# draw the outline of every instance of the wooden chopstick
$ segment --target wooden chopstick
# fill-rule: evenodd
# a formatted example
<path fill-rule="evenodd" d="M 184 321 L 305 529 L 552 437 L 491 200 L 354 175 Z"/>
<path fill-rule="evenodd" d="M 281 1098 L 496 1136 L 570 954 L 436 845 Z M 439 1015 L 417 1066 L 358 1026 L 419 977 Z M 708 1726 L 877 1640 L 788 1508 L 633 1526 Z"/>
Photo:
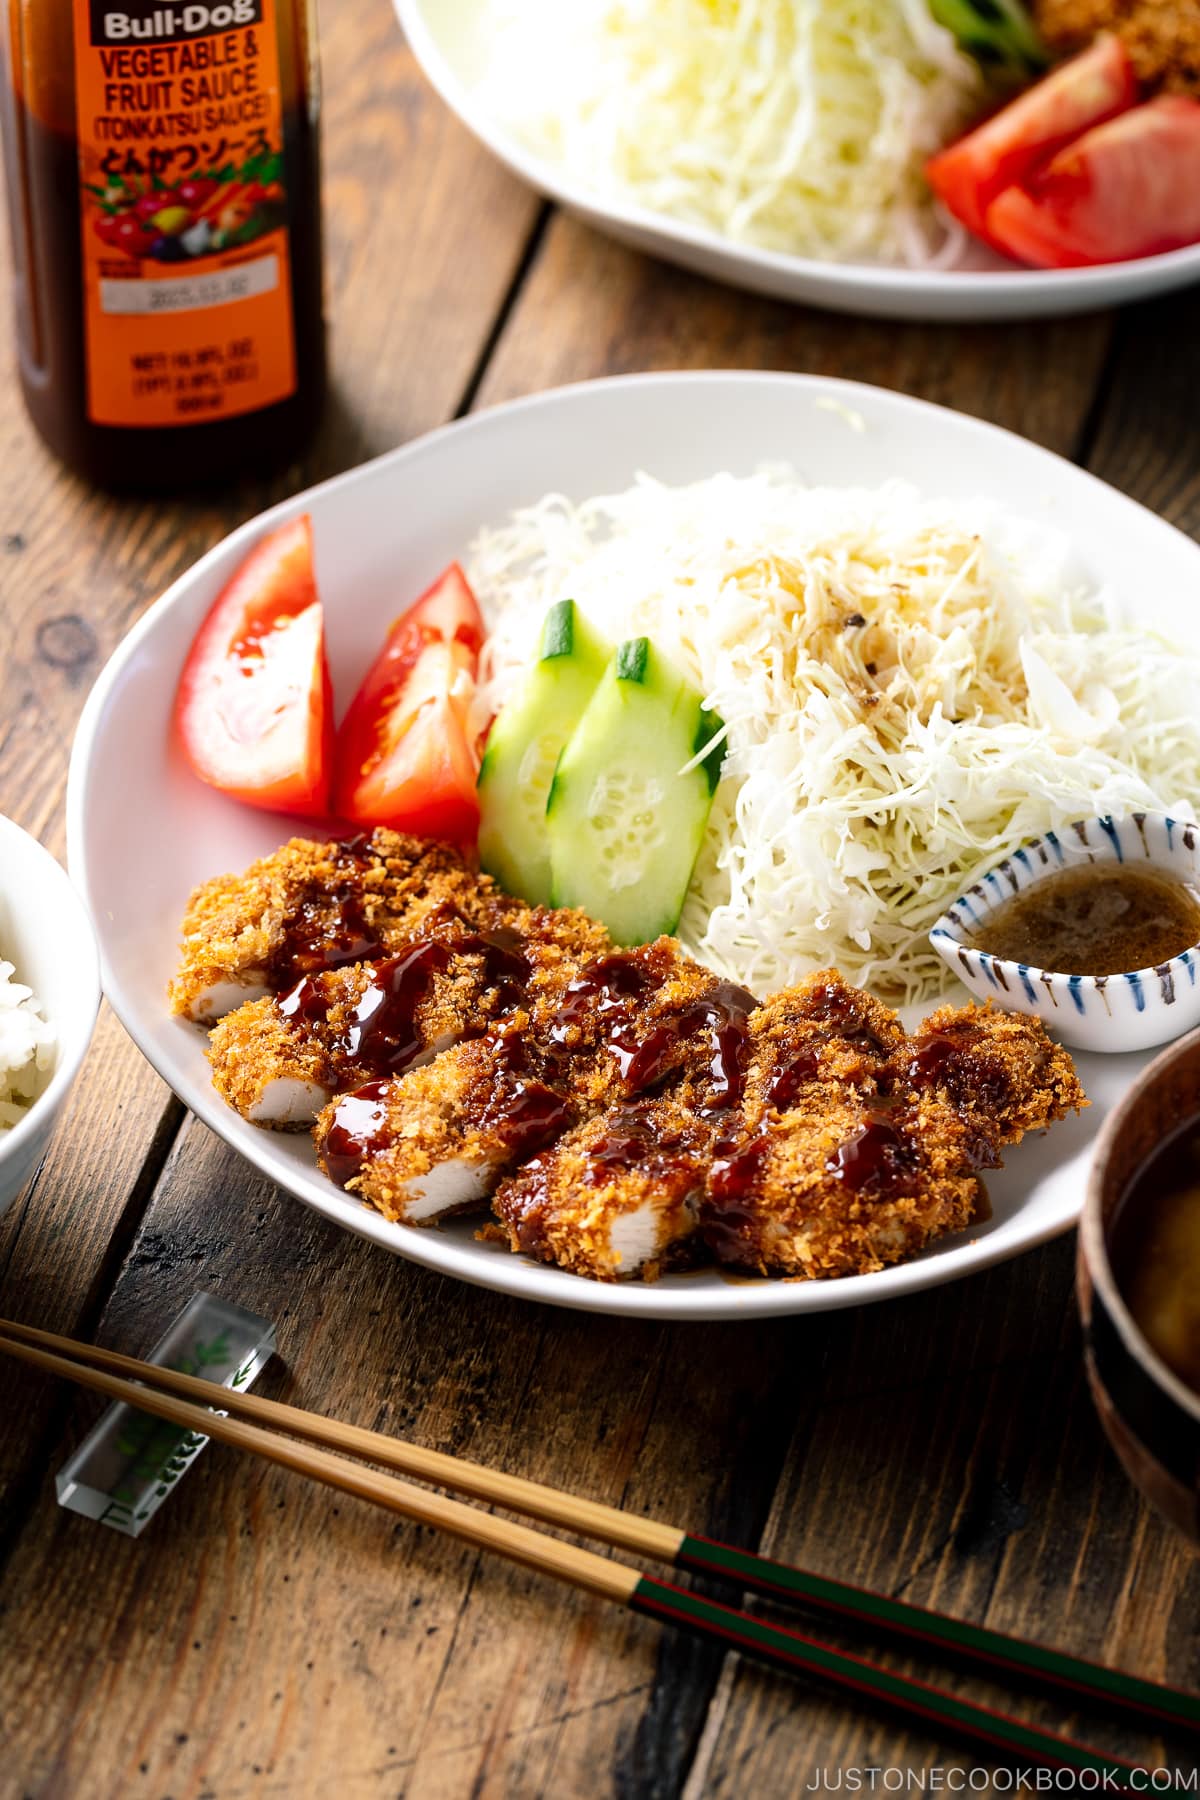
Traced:
<path fill-rule="evenodd" d="M 332 1453 L 109 1372 L 89 1359 L 116 1356 L 63 1338 L 71 1353 L 63 1357 L 23 1340 L 33 1329 L 0 1323 L 0 1351 L 197 1434 L 213 1438 L 438 1529 L 633 1610 L 738 1649 L 774 1667 L 818 1677 L 839 1688 L 871 1698 L 1026 1762 L 1100 1776 L 1106 1793 L 1131 1796 L 1172 1794 L 1172 1790 L 1148 1786 L 1151 1772 L 796 1633 L 643 1574 L 628 1566 L 354 1463 Z M 200 1381 L 207 1401 L 244 1401 L 250 1397 Z M 148 1377 L 182 1383 L 196 1380 L 125 1358 Z M 310 1426 L 330 1423 L 307 1414 Z"/>
<path fill-rule="evenodd" d="M 1103 1778 L 1106 1793 L 1145 1794 L 1148 1771 L 1060 1737 L 678 1587 L 581 1548 L 422 1489 L 313 1446 L 100 1368 L 100 1361 L 131 1366 L 148 1381 L 201 1390 L 204 1401 L 243 1405 L 253 1397 L 65 1339 L 54 1340 L 69 1350 L 64 1357 L 25 1340 L 53 1335 L 0 1322 L 0 1351 L 190 1431 L 225 1442 L 513 1560 L 634 1610 L 744 1651 L 773 1666 L 818 1677 L 842 1689 L 882 1701 L 910 1716 L 947 1728 L 1008 1755 L 1056 1769 L 1085 1770 Z M 255 1406 L 298 1417 L 309 1431 L 327 1437 L 331 1422 L 259 1399 Z M 375 1441 L 377 1435 L 338 1425 L 337 1432 Z M 566 1504 L 569 1497 L 557 1494 L 556 1505 Z"/>
<path fill-rule="evenodd" d="M 1024 1673 L 1068 1691 L 1193 1730 L 1200 1730 L 1200 1697 L 804 1570 L 534 1482 L 282 1403 L 234 1390 L 224 1390 L 223 1411 L 356 1458 L 368 1460 L 575 1533 L 692 1572 L 716 1576 L 774 1598 L 797 1602 L 911 1642 L 939 1647 L 1000 1673 Z M 157 1386 L 164 1391 L 211 1406 L 213 1383 L 0 1318 L 0 1334 Z"/>

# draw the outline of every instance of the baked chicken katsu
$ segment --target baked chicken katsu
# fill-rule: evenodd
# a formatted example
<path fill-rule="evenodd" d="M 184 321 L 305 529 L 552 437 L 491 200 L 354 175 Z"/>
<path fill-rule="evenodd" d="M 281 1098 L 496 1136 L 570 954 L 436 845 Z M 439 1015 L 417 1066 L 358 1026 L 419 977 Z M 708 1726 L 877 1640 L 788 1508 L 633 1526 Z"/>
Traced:
<path fill-rule="evenodd" d="M 297 838 L 252 864 L 243 875 L 215 877 L 194 890 L 183 919 L 180 966 L 168 992 L 173 1010 L 207 1025 L 249 999 L 280 992 L 307 974 L 382 956 L 419 938 L 427 924 L 451 911 L 468 920 L 495 925 L 504 909 L 521 910 L 524 903 L 503 897 L 488 876 L 473 872 L 453 847 L 378 830 L 349 840 L 320 842 Z"/>
<path fill-rule="evenodd" d="M 211 1033 L 209 1056 L 215 1085 L 224 1099 L 254 1123 L 279 1126 L 307 1125 L 333 1095 L 419 1065 L 525 1004 L 556 991 L 583 964 L 609 948 L 607 934 L 580 912 L 533 908 L 495 895 L 469 918 L 448 901 L 427 916 L 418 936 L 384 959 L 313 971 L 281 994 L 243 1004 L 222 1019 Z"/>
<path fill-rule="evenodd" d="M 696 963 L 672 937 L 620 950 L 588 915 L 513 900 L 451 848 L 380 829 L 344 844 L 295 840 L 236 876 L 197 889 L 185 916 L 182 963 L 170 990 L 174 1011 L 211 1028 L 209 1055 L 218 1092 L 249 1121 L 278 1128 L 312 1127 L 320 1164 L 331 1179 L 389 1218 L 415 1226 L 491 1207 L 486 1232 L 522 1252 L 594 1280 L 650 1279 L 665 1269 L 705 1260 L 782 1278 L 832 1277 L 878 1270 L 987 1215 L 982 1172 L 999 1165 L 1002 1149 L 1087 1103 L 1069 1058 L 1035 1019 L 983 1007 L 941 1008 L 910 1036 L 894 1012 L 827 970 L 763 1001 Z"/>

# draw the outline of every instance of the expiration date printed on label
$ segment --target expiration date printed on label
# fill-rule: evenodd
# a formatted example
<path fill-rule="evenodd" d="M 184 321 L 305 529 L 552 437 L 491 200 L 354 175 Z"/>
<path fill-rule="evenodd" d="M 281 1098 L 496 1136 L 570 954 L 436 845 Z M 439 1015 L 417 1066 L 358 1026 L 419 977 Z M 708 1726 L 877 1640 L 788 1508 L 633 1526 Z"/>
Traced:
<path fill-rule="evenodd" d="M 195 311 L 252 298 L 275 290 L 279 284 L 279 257 L 271 254 L 250 262 L 200 275 L 155 279 L 102 278 L 99 284 L 101 311 L 107 315 L 160 315 Z"/>

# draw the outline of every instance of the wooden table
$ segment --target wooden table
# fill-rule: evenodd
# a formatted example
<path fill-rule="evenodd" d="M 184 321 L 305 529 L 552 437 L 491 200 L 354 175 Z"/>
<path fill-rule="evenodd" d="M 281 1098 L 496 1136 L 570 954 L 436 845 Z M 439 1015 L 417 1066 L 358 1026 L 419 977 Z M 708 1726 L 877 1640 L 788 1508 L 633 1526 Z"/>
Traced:
<path fill-rule="evenodd" d="M 635 1324 L 528 1306 L 449 1282 L 336 1231 L 257 1177 L 174 1100 L 107 1014 L 43 1171 L 0 1226 L 0 1312 L 142 1352 L 193 1290 L 208 1287 L 277 1320 L 284 1354 L 261 1390 L 525 1474 L 1197 1689 L 1200 1565 L 1131 1491 L 1103 1442 L 1083 1384 L 1068 1239 L 952 1287 L 874 1309 L 738 1326 Z M 782 1795 L 857 1768 L 966 1771 L 960 1750 L 675 1636 L 214 1446 L 136 1544 L 56 1508 L 52 1475 L 97 1409 L 87 1399 L 7 1363 L 0 1371 L 0 1794 L 190 1800 L 265 1795 Z M 810 370 L 882 383 L 992 419 L 1079 461 L 1184 527 L 1200 533 L 1200 342 L 1194 293 L 1111 316 L 977 329 L 861 322 L 760 301 L 662 267 L 588 232 L 514 184 L 468 138 L 423 84 L 385 0 L 326 0 L 323 46 L 334 393 L 318 448 L 282 479 L 209 500 L 147 505 L 99 497 L 59 469 L 33 436 L 11 381 L 0 396 L 0 807 L 63 852 L 63 790 L 71 731 L 92 678 L 144 606 L 221 534 L 271 501 L 471 409 L 564 381 L 648 368 L 727 366 Z M 1194 1752 L 1036 1698 L 1024 1710 L 1126 1753 L 1194 1767 Z"/>

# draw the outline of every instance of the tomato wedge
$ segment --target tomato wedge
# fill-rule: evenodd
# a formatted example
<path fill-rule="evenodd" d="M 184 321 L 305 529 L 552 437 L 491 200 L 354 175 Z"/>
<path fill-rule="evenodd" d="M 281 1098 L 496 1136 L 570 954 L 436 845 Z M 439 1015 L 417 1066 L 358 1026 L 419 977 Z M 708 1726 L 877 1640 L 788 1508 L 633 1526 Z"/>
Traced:
<path fill-rule="evenodd" d="M 1032 177 L 1025 188 L 1013 187 L 995 198 L 987 213 L 988 235 L 1014 257 L 1037 266 L 1059 268 L 1127 260 L 1163 252 L 1200 241 L 1200 102 L 1178 95 L 1160 97 L 1078 137 Z"/>
<path fill-rule="evenodd" d="M 259 807 L 317 816 L 328 811 L 333 745 L 332 697 L 324 645 L 323 617 L 313 570 L 311 520 L 305 514 L 263 537 L 220 594 L 196 636 L 178 685 L 175 714 L 177 729 L 186 755 L 199 778 L 233 797 Z"/>
<path fill-rule="evenodd" d="M 976 235 L 988 239 L 987 210 L 1002 190 L 1024 181 L 1036 167 L 1084 131 L 1131 108 L 1137 100 L 1137 81 L 1125 45 L 1113 34 L 1101 34 L 1090 48 L 1054 71 L 956 143 L 934 156 L 926 165 L 926 178 L 947 209 Z"/>
<path fill-rule="evenodd" d="M 360 823 L 386 825 L 420 835 L 467 843 L 477 834 L 479 813 L 476 791 L 479 760 L 468 722 L 479 655 L 485 633 L 481 613 L 461 568 L 455 563 L 393 624 L 381 652 L 360 687 L 339 730 L 336 754 L 336 809 L 342 816 Z"/>

